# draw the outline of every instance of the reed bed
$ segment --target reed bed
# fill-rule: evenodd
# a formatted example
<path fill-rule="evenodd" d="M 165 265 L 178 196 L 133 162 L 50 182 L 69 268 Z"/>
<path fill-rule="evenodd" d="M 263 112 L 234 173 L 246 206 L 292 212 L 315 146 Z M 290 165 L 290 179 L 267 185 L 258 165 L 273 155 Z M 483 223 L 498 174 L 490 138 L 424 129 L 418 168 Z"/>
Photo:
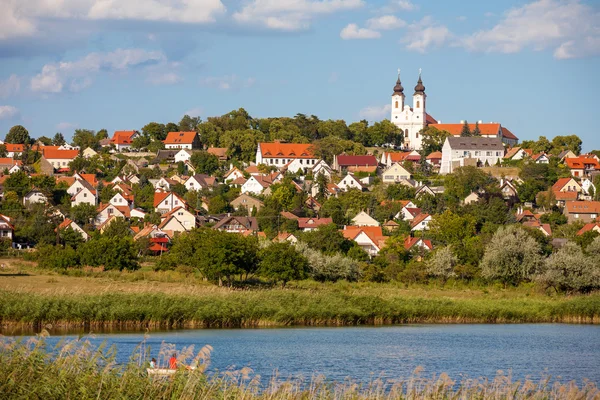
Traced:
<path fill-rule="evenodd" d="M 205 347 L 196 353 L 192 347 L 179 351 L 178 363 L 184 364 L 193 359 L 198 361 L 199 368 L 193 371 L 182 369 L 169 378 L 149 378 L 146 373 L 149 357 L 146 349 L 140 346 L 125 365 L 119 365 L 116 361 L 116 348 L 94 347 L 85 339 L 59 343 L 55 348 L 48 349 L 42 336 L 24 342 L 0 338 L 0 392 L 5 399 L 28 399 L 32 398 L 59 399 L 168 399 L 314 400 L 409 399 L 413 400 L 430 399 L 600 399 L 600 392 L 595 383 L 585 381 L 578 385 L 574 382 L 564 383 L 546 377 L 536 382 L 529 380 L 513 380 L 511 376 L 500 373 L 493 379 L 465 379 L 455 382 L 447 374 L 425 377 L 419 367 L 409 378 L 393 380 L 373 378 L 364 385 L 351 380 L 332 382 L 320 375 L 307 380 L 300 379 L 282 380 L 275 376 L 265 383 L 248 368 L 206 373 L 210 362 L 210 347 Z M 164 362 L 174 348 L 169 345 L 163 345 L 158 358 Z"/>
<path fill-rule="evenodd" d="M 175 295 L 162 293 L 115 293 L 85 294 L 51 293 L 37 294 L 26 292 L 0 291 L 0 322 L 4 328 L 14 327 L 39 329 L 48 325 L 65 328 L 179 328 L 220 328 L 274 326 L 338 326 L 419 323 L 600 323 L 600 295 L 551 298 L 547 297 L 527 298 L 428 298 L 398 295 L 387 292 L 383 295 L 343 291 L 275 290 L 222 291 Z"/>

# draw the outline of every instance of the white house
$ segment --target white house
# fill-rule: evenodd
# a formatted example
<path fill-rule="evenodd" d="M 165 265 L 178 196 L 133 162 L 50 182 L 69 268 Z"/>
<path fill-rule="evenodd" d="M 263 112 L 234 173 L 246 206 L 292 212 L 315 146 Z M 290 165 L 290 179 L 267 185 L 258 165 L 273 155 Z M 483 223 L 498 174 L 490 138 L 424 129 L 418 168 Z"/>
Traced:
<path fill-rule="evenodd" d="M 154 203 L 155 211 L 161 214 L 165 214 L 172 211 L 174 209 L 180 207 L 186 207 L 186 202 L 180 196 L 175 193 L 169 192 L 154 192 Z"/>
<path fill-rule="evenodd" d="M 130 216 L 125 214 L 127 214 L 128 207 L 118 207 L 111 204 L 104 204 L 97 209 L 98 213 L 94 223 L 97 227 L 102 225 L 109 219 L 113 217 L 118 217 L 126 219 Z"/>
<path fill-rule="evenodd" d="M 199 191 L 203 189 L 207 189 L 212 190 L 216 183 L 216 179 L 215 178 L 205 174 L 197 174 L 190 177 L 185 181 L 184 185 L 188 191 Z"/>
<path fill-rule="evenodd" d="M 258 175 L 257 177 L 253 175 L 242 185 L 241 190 L 241 194 L 248 193 L 252 193 L 256 195 L 260 194 L 272 184 L 270 180 L 266 180 L 263 176 Z"/>
<path fill-rule="evenodd" d="M 469 165 L 478 166 L 482 166 L 486 165 L 493 166 L 504 157 L 504 146 L 501 140 L 496 138 L 470 137 L 447 137 L 443 147 L 440 174 L 446 174 L 451 173 L 457 168 Z"/>
<path fill-rule="evenodd" d="M 244 176 L 243 172 L 238 169 L 237 167 L 232 167 L 224 176 L 224 181 L 226 182 L 233 181 L 240 178 L 244 178 Z"/>
<path fill-rule="evenodd" d="M 256 157 L 256 165 L 264 164 L 281 168 L 295 160 L 299 160 L 298 165 L 305 171 L 315 166 L 319 160 L 312 152 L 311 144 L 301 144 L 274 142 L 275 143 L 266 143 L 258 143 Z"/>
<path fill-rule="evenodd" d="M 187 149 L 181 149 L 180 151 L 175 154 L 174 161 L 175 163 L 182 162 L 186 163 L 185 162 L 190 160 L 193 153 L 191 150 Z"/>
<path fill-rule="evenodd" d="M 347 191 L 351 189 L 357 189 L 361 191 L 364 191 L 365 189 L 362 183 L 356 178 L 351 174 L 347 174 L 341 181 L 337 183 L 337 187 L 341 190 L 343 191 Z"/>
<path fill-rule="evenodd" d="M 12 243 L 14 228 L 12 224 L 11 218 L 2 214 L 0 214 L 0 238 L 4 240 L 8 240 L 10 239 Z"/>
<path fill-rule="evenodd" d="M 394 163 L 391 167 L 387 168 L 382 174 L 382 183 L 399 183 L 402 181 L 407 181 L 411 179 L 411 174 L 403 166 L 398 163 Z"/>
<path fill-rule="evenodd" d="M 412 232 L 417 231 L 421 231 L 428 230 L 429 223 L 431 222 L 432 218 L 432 216 L 428 214 L 424 213 L 420 214 L 413 219 L 410 224 L 411 226 L 411 230 Z"/>
<path fill-rule="evenodd" d="M 330 180 L 332 175 L 332 170 L 330 166 L 323 160 L 319 160 L 316 165 L 312 168 L 312 174 L 315 179 L 319 174 L 323 174 L 324 175 Z"/>
<path fill-rule="evenodd" d="M 43 192 L 38 189 L 34 188 L 24 195 L 23 200 L 24 207 L 25 206 L 32 204 L 47 204 L 48 202 L 48 198 Z"/>
<path fill-rule="evenodd" d="M 68 169 L 70 162 L 74 160 L 79 154 L 79 150 L 65 150 L 49 149 L 43 148 L 43 155 L 46 160 L 56 169 Z"/>
<path fill-rule="evenodd" d="M 383 246 L 386 238 L 383 236 L 382 227 L 368 227 L 346 226 L 342 233 L 346 239 L 355 241 L 369 256 L 373 257 L 377 255 Z"/>
<path fill-rule="evenodd" d="M 196 226 L 196 219 L 194 215 L 183 207 L 177 207 L 170 212 L 162 215 L 161 218 L 163 222 L 159 227 L 160 229 L 167 230 L 176 230 L 170 228 L 166 220 L 174 219 L 178 221 L 181 226 L 187 231 L 190 230 Z"/>
<path fill-rule="evenodd" d="M 200 141 L 197 132 L 192 131 L 190 132 L 169 132 L 164 142 L 166 149 L 186 149 L 190 150 L 200 148 Z"/>
<path fill-rule="evenodd" d="M 120 206 L 131 207 L 130 201 L 126 198 L 124 194 L 118 192 L 110 199 L 109 203 L 114 206 Z"/>
<path fill-rule="evenodd" d="M 82 156 L 87 159 L 93 158 L 93 157 L 98 155 L 98 153 L 94 150 L 92 148 L 88 147 L 89 148 L 84 149 L 82 153 Z"/>
<path fill-rule="evenodd" d="M 70 228 L 76 232 L 80 233 L 84 241 L 88 241 L 89 237 L 88 233 L 84 230 L 76 223 L 70 219 L 67 218 L 59 225 L 57 229 L 60 230 L 66 229 Z"/>
<path fill-rule="evenodd" d="M 110 140 L 110 144 L 113 145 L 118 152 L 127 151 L 131 149 L 132 143 L 135 138 L 140 135 L 135 131 L 115 131 L 112 138 Z"/>
<path fill-rule="evenodd" d="M 81 204 L 85 204 L 96 205 L 96 189 L 91 189 L 87 186 L 85 186 L 74 194 L 71 198 L 71 207 L 77 206 Z"/>
<path fill-rule="evenodd" d="M 380 223 L 376 220 L 363 211 L 362 211 L 354 217 L 351 222 L 353 226 L 380 226 Z"/>

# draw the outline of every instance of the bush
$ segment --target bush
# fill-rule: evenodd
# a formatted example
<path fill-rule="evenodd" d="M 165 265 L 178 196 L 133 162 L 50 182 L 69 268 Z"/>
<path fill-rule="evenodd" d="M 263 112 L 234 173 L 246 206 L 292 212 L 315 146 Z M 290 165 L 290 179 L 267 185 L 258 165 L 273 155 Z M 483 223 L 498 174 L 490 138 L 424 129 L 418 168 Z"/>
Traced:
<path fill-rule="evenodd" d="M 38 261 L 39 259 L 38 267 L 49 269 L 66 270 L 68 268 L 80 266 L 78 257 L 74 249 L 69 246 L 63 248 L 50 245 L 43 245 L 38 250 Z"/>
<path fill-rule="evenodd" d="M 543 272 L 537 276 L 537 280 L 549 287 L 553 287 L 556 291 L 567 292 L 588 292 L 600 287 L 600 264 L 597 259 L 585 255 L 579 245 L 569 242 L 545 260 Z"/>

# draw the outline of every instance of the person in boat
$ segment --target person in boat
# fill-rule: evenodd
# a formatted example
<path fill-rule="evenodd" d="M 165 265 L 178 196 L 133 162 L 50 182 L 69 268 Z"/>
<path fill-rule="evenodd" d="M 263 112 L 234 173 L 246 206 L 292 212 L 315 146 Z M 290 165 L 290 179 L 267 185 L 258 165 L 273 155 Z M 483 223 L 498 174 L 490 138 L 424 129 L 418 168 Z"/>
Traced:
<path fill-rule="evenodd" d="M 173 353 L 172 357 L 169 360 L 169 368 L 172 369 L 177 369 L 177 358 L 176 353 Z"/>
<path fill-rule="evenodd" d="M 157 362 L 155 358 L 152 358 L 150 362 L 150 368 L 154 369 L 157 368 Z"/>

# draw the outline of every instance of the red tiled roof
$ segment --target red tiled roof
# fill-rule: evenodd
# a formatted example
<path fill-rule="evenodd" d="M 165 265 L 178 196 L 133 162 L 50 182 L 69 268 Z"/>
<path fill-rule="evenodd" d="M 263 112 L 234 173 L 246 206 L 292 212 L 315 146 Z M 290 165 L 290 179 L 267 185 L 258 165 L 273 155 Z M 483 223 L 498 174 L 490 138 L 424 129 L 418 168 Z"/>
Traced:
<path fill-rule="evenodd" d="M 192 144 L 197 136 L 197 132 L 192 131 L 190 132 L 169 132 L 164 142 L 166 144 Z"/>
<path fill-rule="evenodd" d="M 168 192 L 155 192 L 154 195 L 154 207 L 156 207 L 172 193 Z"/>
<path fill-rule="evenodd" d="M 426 113 L 426 121 L 425 121 L 428 125 L 433 124 L 437 124 L 438 120 L 437 120 L 433 117 L 430 114 Z"/>
<path fill-rule="evenodd" d="M 404 246 L 406 250 L 410 249 L 420 241 L 422 240 L 425 245 L 425 246 L 431 250 L 433 247 L 430 240 L 423 240 L 421 238 L 415 237 L 408 237 L 405 239 Z"/>
<path fill-rule="evenodd" d="M 391 162 L 399 162 L 404 161 L 404 159 L 411 153 L 409 152 L 387 152 L 385 156 L 391 160 Z"/>
<path fill-rule="evenodd" d="M 446 131 L 455 136 L 460 135 L 463 128 L 464 124 L 459 123 L 457 124 L 432 124 L 430 125 L 441 131 Z M 483 123 L 478 125 L 482 136 L 483 135 L 498 135 L 501 130 L 500 123 Z M 475 123 L 470 123 L 472 124 L 468 124 L 471 131 L 475 130 Z"/>
<path fill-rule="evenodd" d="M 223 148 L 209 147 L 207 150 L 207 152 L 216 156 L 221 159 L 226 159 L 227 157 L 227 148 Z"/>
<path fill-rule="evenodd" d="M 591 166 L 595 169 L 598 169 L 599 166 L 597 161 L 593 158 L 590 158 L 578 157 L 576 158 L 569 158 L 565 159 L 565 162 L 570 169 L 582 169 L 587 167 L 585 166 Z"/>
<path fill-rule="evenodd" d="M 154 252 L 167 252 L 168 250 L 166 247 L 161 244 L 158 243 L 154 243 L 147 249 Z"/>
<path fill-rule="evenodd" d="M 132 137 L 135 133 L 135 131 L 115 131 L 113 135 L 112 139 L 110 139 L 110 143 L 117 145 L 126 145 L 131 144 L 133 140 Z"/>
<path fill-rule="evenodd" d="M 502 127 L 502 136 L 508 139 L 517 140 L 518 140 L 518 136 L 517 138 L 511 131 L 504 127 Z"/>
<path fill-rule="evenodd" d="M 59 230 L 65 229 L 69 227 L 73 222 L 71 219 L 67 218 L 56 228 Z"/>
<path fill-rule="evenodd" d="M 371 155 L 348 155 L 342 154 L 337 156 L 337 163 L 340 167 L 359 166 L 376 166 L 379 164 L 376 157 Z"/>
<path fill-rule="evenodd" d="M 45 149 L 44 152 L 44 157 L 47 159 L 69 159 L 71 160 L 76 158 L 79 154 L 79 150 L 63 150 Z"/>
<path fill-rule="evenodd" d="M 298 218 L 298 225 L 299 229 L 312 228 L 318 227 L 323 225 L 327 225 L 333 223 L 333 222 L 332 218 Z"/>
<path fill-rule="evenodd" d="M 24 145 L 22 144 L 17 144 L 5 143 L 4 145 L 6 148 L 8 153 L 9 152 L 19 152 L 17 153 L 23 152 L 24 148 Z"/>
<path fill-rule="evenodd" d="M 573 201 L 578 199 L 579 193 L 575 191 L 571 191 L 563 192 L 557 190 L 553 190 L 554 195 L 556 200 L 561 201 L 565 201 L 569 200 Z"/>
<path fill-rule="evenodd" d="M 424 213 L 417 215 L 411 222 L 411 227 L 415 227 L 416 226 L 430 216 L 430 215 L 426 213 Z"/>
<path fill-rule="evenodd" d="M 577 235 L 582 235 L 587 232 L 590 231 L 595 230 L 600 231 L 600 223 L 596 222 L 592 223 L 589 223 L 587 224 L 577 232 Z"/>
<path fill-rule="evenodd" d="M 275 142 L 273 143 L 259 143 L 261 153 L 263 157 L 272 158 L 280 157 L 289 158 L 314 158 L 314 156 L 311 148 L 312 144 L 301 144 L 285 143 Z"/>
<path fill-rule="evenodd" d="M 553 191 L 559 191 L 566 185 L 571 181 L 573 180 L 573 179 L 569 177 L 567 178 L 560 178 L 552 187 Z M 578 184 L 577 184 L 578 186 L 580 185 Z"/>
<path fill-rule="evenodd" d="M 569 213 L 580 214 L 600 214 L 600 201 L 566 201 L 566 209 Z"/>
<path fill-rule="evenodd" d="M 22 161 L 20 160 L 15 160 L 12 158 L 0 158 L 0 165 L 10 165 L 12 166 L 16 164 L 17 165 L 22 165 Z"/>
<path fill-rule="evenodd" d="M 362 227 L 354 226 L 346 226 L 342 233 L 345 238 L 349 240 L 354 240 L 363 231 L 377 246 L 377 247 L 381 248 L 380 242 L 385 240 L 381 226 L 360 226 Z"/>
<path fill-rule="evenodd" d="M 438 151 L 434 152 L 433 152 L 429 155 L 427 157 L 428 160 L 439 159 L 443 158 L 442 157 L 442 153 Z"/>

